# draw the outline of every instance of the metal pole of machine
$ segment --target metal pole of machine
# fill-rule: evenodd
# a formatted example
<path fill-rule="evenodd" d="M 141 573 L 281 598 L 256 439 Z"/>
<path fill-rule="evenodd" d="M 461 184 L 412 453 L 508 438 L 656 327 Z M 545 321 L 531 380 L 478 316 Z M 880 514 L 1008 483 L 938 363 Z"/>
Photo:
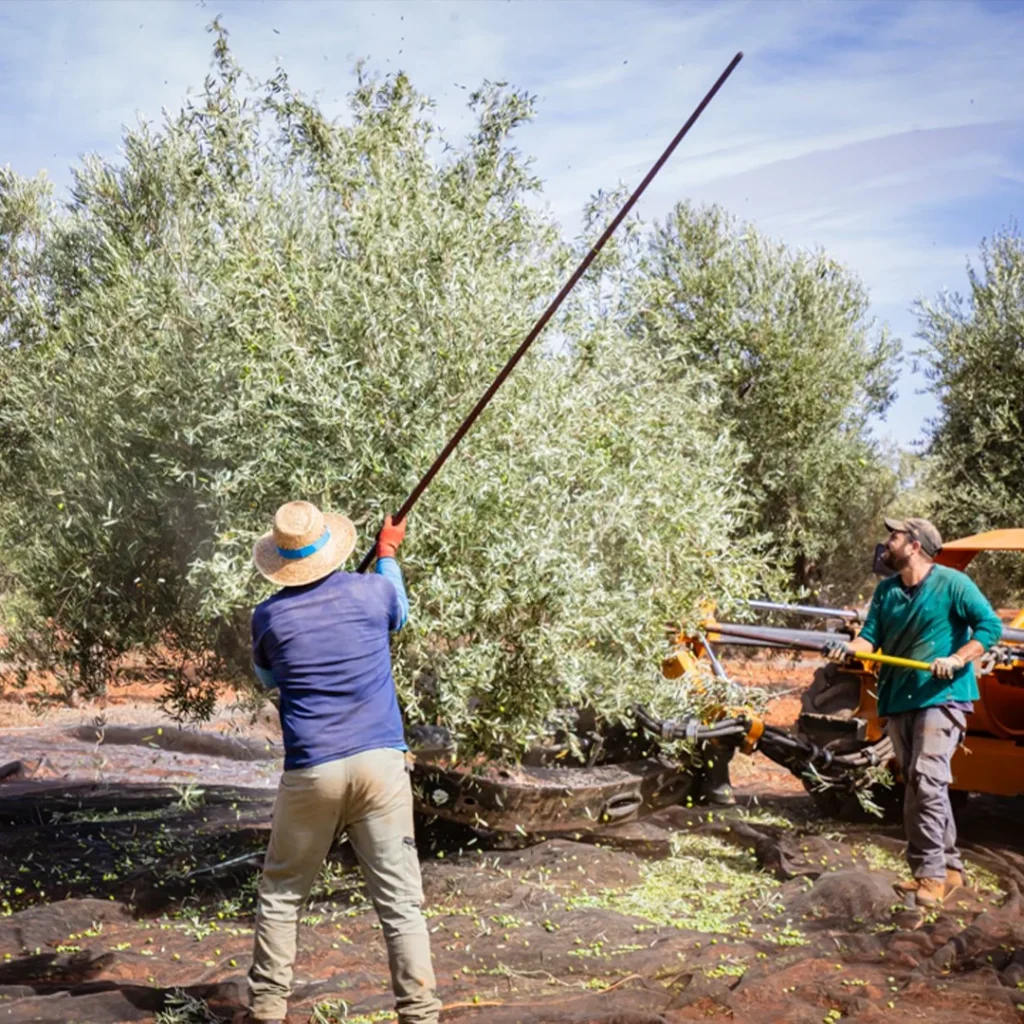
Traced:
<path fill-rule="evenodd" d="M 860 621 L 860 616 L 856 611 L 845 609 L 837 609 L 825 607 L 796 604 L 793 605 L 763 600 L 750 600 L 745 603 L 750 607 L 755 609 L 825 618 L 835 618 L 847 621 Z"/>
<path fill-rule="evenodd" d="M 776 646 L 821 653 L 825 644 L 819 642 L 795 637 L 789 640 L 778 635 L 786 630 L 775 629 L 770 635 L 767 630 L 750 629 L 745 626 L 739 627 L 729 624 L 704 623 L 707 635 L 717 634 L 717 643 L 727 643 L 733 637 L 743 640 L 759 641 L 768 646 Z M 851 656 L 861 661 L 925 671 L 932 671 L 932 665 L 925 662 L 888 655 L 880 652 L 856 652 Z"/>

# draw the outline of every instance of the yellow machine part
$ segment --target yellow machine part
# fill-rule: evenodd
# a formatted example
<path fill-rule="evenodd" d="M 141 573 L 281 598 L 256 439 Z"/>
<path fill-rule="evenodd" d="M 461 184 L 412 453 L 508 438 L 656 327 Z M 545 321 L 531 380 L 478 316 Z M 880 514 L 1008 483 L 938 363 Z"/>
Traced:
<path fill-rule="evenodd" d="M 694 651 L 680 647 L 662 661 L 662 674 L 669 679 L 677 679 L 689 672 L 696 672 L 699 667 L 698 655 Z"/>
<path fill-rule="evenodd" d="M 747 717 L 751 719 L 751 726 L 744 738 L 743 742 L 740 748 L 744 754 L 751 755 L 756 749 L 758 743 L 765 731 L 765 722 L 760 717 L 748 713 Z"/>
<path fill-rule="evenodd" d="M 1002 795 L 1016 795 L 1024 793 L 1024 748 L 998 715 L 1008 713 L 1008 709 L 1024 711 L 1024 665 L 1018 663 L 1010 666 L 997 666 L 991 673 L 978 677 L 980 700 L 975 703 L 975 710 L 967 719 L 968 734 L 964 746 L 959 749 L 953 760 L 954 790 Z M 872 742 L 882 739 L 886 719 L 879 717 L 877 701 L 877 679 L 873 671 L 866 670 L 856 673 L 861 676 L 860 701 L 854 715 L 866 722 L 865 739 Z"/>

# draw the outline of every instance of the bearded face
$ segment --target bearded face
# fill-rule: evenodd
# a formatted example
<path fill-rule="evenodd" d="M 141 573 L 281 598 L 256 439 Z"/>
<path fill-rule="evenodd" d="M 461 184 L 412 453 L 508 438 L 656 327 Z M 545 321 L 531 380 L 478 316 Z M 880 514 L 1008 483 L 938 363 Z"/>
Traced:
<path fill-rule="evenodd" d="M 908 565 L 912 556 L 914 542 L 909 535 L 901 531 L 895 531 L 889 535 L 882 561 L 887 567 L 895 572 L 899 572 Z"/>

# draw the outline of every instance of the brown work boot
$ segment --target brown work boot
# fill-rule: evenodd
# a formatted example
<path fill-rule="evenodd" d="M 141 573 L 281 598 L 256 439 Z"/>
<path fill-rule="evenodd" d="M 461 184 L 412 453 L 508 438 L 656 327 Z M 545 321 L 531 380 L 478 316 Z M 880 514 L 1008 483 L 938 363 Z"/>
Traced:
<path fill-rule="evenodd" d="M 954 869 L 947 869 L 945 880 L 945 899 L 957 888 L 967 888 L 968 884 L 962 872 Z M 894 883 L 894 887 L 898 892 L 905 894 L 918 891 L 919 882 L 916 878 L 908 880 L 902 880 Z"/>
<path fill-rule="evenodd" d="M 914 891 L 915 901 L 918 906 L 929 908 L 940 906 L 946 894 L 946 878 L 922 878 L 917 880 L 917 887 Z"/>
<path fill-rule="evenodd" d="M 967 883 L 961 871 L 951 869 L 947 869 L 946 873 L 944 898 L 948 898 L 957 888 L 967 888 Z"/>

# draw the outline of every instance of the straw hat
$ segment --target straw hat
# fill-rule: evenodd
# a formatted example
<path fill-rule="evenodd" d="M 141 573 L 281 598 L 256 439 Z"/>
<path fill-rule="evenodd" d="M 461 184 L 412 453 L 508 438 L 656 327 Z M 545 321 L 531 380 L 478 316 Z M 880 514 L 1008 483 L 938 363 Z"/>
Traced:
<path fill-rule="evenodd" d="M 322 512 L 309 501 L 293 501 L 282 505 L 275 514 L 273 530 L 258 540 L 253 549 L 253 559 L 257 569 L 265 578 L 283 586 L 298 586 L 314 582 L 328 575 L 342 565 L 355 547 L 356 533 L 353 523 L 345 516 Z"/>

